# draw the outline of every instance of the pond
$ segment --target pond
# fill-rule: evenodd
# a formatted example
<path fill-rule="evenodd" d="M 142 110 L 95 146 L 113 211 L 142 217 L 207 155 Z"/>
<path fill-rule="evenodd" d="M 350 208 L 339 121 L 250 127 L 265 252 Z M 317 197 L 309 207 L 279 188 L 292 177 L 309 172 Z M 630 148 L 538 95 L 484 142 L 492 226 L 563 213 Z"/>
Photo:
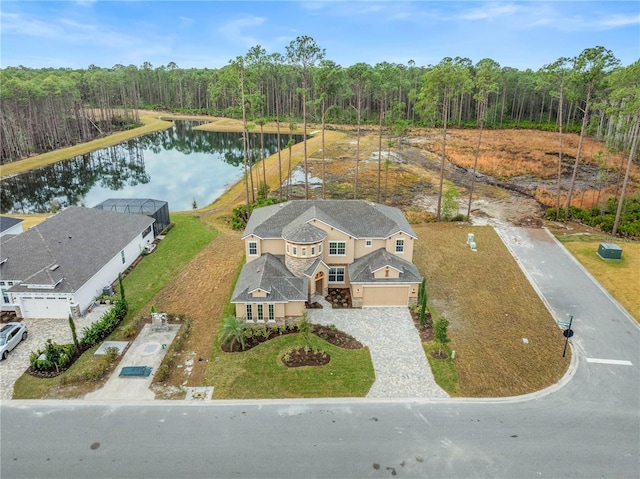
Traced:
<path fill-rule="evenodd" d="M 76 205 L 91 207 L 109 198 L 150 198 L 167 201 L 171 211 L 191 210 L 194 199 L 199 207 L 212 203 L 230 186 L 240 180 L 243 174 L 242 134 L 238 132 L 209 132 L 192 129 L 203 122 L 175 120 L 173 127 L 51 165 L 2 180 L 0 187 L 0 212 L 4 214 L 49 212 L 54 208 Z M 265 156 L 276 153 L 278 148 L 276 134 L 264 134 Z M 260 133 L 250 133 L 251 157 L 260 160 Z M 283 151 L 289 139 L 289 134 L 281 134 L 280 145 Z M 292 135 L 295 142 L 302 141 L 302 135 Z M 270 185 L 272 190 L 278 185 Z"/>

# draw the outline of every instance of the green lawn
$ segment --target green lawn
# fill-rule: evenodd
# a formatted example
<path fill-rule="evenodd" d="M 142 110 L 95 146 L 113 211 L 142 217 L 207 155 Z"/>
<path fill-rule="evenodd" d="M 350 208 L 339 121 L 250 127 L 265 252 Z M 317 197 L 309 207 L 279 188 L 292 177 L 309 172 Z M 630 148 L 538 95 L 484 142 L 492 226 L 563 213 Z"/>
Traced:
<path fill-rule="evenodd" d="M 125 293 L 129 306 L 129 313 L 122 326 L 126 326 L 129 319 L 135 318 L 146 304 L 150 302 L 172 278 L 176 275 L 208 244 L 219 234 L 216 230 L 208 226 L 199 219 L 189 214 L 180 214 L 172 213 L 171 220 L 175 225 L 159 244 L 154 253 L 144 258 L 129 275 L 124 278 L 123 282 Z"/>
<path fill-rule="evenodd" d="M 206 385 L 215 385 L 214 399 L 248 399 L 326 397 L 362 397 L 367 394 L 375 379 L 373 366 L 368 349 L 350 350 L 339 348 L 314 335 L 310 336 L 310 347 L 327 352 L 331 357 L 330 363 L 320 367 L 309 367 L 289 368 L 283 365 L 280 358 L 288 350 L 301 347 L 303 343 L 300 334 L 289 334 L 268 341 L 246 352 L 226 353 L 215 345 L 205 380 Z"/>
<path fill-rule="evenodd" d="M 423 343 L 423 348 L 431 368 L 436 383 L 452 397 L 460 396 L 459 380 L 454 360 L 451 359 L 451 349 L 446 345 L 441 349 L 448 354 L 448 359 L 437 359 L 432 357 L 431 352 L 439 351 L 440 345 L 433 340 L 427 343 Z"/>
<path fill-rule="evenodd" d="M 611 238 L 610 236 L 556 234 L 557 239 L 562 242 L 565 247 L 598 281 L 636 320 L 640 322 L 640 243 Z M 600 242 L 615 243 L 621 247 L 623 251 L 621 260 L 604 260 L 597 255 L 598 246 Z"/>
<path fill-rule="evenodd" d="M 218 234 L 216 230 L 206 225 L 199 219 L 187 214 L 172 214 L 172 222 L 176 224 L 159 244 L 154 253 L 145 257 L 123 281 L 125 292 L 129 305 L 129 313 L 120 326 L 107 339 L 114 340 L 124 339 L 128 328 L 135 323 L 136 319 L 143 309 L 162 288 Z M 81 397 L 101 386 L 102 380 L 69 380 L 89 375 L 100 367 L 101 357 L 93 356 L 97 346 L 87 351 L 70 369 L 58 377 L 50 379 L 41 379 L 25 374 L 15 383 L 13 398 L 18 399 L 33 399 L 50 397 L 61 398 Z M 78 331 L 80 338 L 83 332 Z"/>

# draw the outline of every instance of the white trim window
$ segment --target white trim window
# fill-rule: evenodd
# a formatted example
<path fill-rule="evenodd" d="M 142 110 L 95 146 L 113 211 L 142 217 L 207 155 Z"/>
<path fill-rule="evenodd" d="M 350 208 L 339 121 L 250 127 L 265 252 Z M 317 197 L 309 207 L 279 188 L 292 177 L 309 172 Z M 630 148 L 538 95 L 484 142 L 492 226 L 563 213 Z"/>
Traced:
<path fill-rule="evenodd" d="M 252 304 L 248 303 L 246 305 L 246 320 L 249 321 L 253 321 L 252 308 Z"/>
<path fill-rule="evenodd" d="M 346 242 L 344 241 L 330 241 L 329 244 L 329 255 L 334 256 L 345 256 L 346 254 Z"/>
<path fill-rule="evenodd" d="M 396 239 L 395 252 L 398 253 L 404 253 L 404 239 Z"/>
<path fill-rule="evenodd" d="M 257 242 L 255 241 L 249 241 L 248 244 L 249 255 L 252 256 L 257 256 L 258 252 Z"/>
<path fill-rule="evenodd" d="M 263 304 L 258 304 L 257 307 L 257 317 L 258 321 L 263 322 L 264 320 Z"/>
<path fill-rule="evenodd" d="M 297 246 L 293 246 L 293 253 L 291 253 L 295 256 L 297 256 Z"/>
<path fill-rule="evenodd" d="M 307 248 L 305 247 L 301 247 L 301 255 L 304 257 L 308 256 L 307 255 Z"/>
<path fill-rule="evenodd" d="M 314 256 L 315 256 L 316 253 L 314 252 L 316 251 L 315 246 L 311 246 L 311 255 Z"/>
<path fill-rule="evenodd" d="M 270 322 L 274 322 L 275 320 L 275 308 L 274 304 L 268 304 L 268 321 Z"/>
<path fill-rule="evenodd" d="M 365 247 L 372 247 L 372 240 L 370 239 L 366 239 L 365 242 Z"/>
<path fill-rule="evenodd" d="M 287 242 L 286 247 L 286 253 L 289 254 L 290 252 L 290 246 Z"/>
<path fill-rule="evenodd" d="M 321 242 L 318 246 L 318 252 L 320 255 L 323 251 L 323 245 Z"/>
<path fill-rule="evenodd" d="M 329 270 L 329 282 L 332 283 L 344 283 L 345 281 L 345 268 L 343 267 L 331 267 Z"/>
<path fill-rule="evenodd" d="M 123 250 L 121 250 L 121 258 L 122 264 L 125 264 L 126 261 L 125 256 L 125 251 Z"/>

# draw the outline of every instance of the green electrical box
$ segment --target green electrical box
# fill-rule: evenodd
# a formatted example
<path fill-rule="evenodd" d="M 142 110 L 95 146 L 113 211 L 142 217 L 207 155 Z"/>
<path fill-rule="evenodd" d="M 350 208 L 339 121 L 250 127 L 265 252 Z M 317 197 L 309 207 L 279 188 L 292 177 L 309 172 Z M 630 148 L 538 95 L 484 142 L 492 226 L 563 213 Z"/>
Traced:
<path fill-rule="evenodd" d="M 621 259 L 622 250 L 617 244 L 609 243 L 600 243 L 597 253 L 602 259 Z"/>

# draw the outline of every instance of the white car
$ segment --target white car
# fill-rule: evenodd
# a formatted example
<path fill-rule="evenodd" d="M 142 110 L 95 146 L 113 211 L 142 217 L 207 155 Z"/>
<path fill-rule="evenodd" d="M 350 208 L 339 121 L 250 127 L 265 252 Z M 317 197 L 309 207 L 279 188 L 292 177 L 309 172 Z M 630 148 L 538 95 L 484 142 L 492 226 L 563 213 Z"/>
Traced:
<path fill-rule="evenodd" d="M 9 352 L 15 348 L 22 340 L 26 340 L 28 335 L 27 327 L 23 323 L 15 322 L 10 322 L 0 328 L 0 358 L 4 360 L 7 358 Z"/>

